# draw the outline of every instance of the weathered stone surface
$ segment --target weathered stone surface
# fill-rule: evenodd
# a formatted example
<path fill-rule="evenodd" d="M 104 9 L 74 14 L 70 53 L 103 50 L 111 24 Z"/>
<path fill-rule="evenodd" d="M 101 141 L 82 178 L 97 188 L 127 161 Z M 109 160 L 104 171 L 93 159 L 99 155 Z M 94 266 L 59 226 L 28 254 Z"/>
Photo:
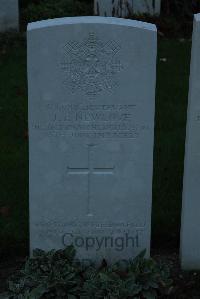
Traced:
<path fill-rule="evenodd" d="M 200 218 L 199 214 L 200 208 L 200 54 L 199 56 L 200 48 L 200 14 L 195 15 L 193 36 L 192 57 L 191 63 L 190 88 L 188 109 L 187 132 L 186 142 L 185 163 L 184 179 L 183 190 L 182 224 L 181 237 L 181 255 L 182 267 L 185 269 L 200 269 Z"/>
<path fill-rule="evenodd" d="M 120 17 L 126 17 L 133 14 L 142 14 L 146 13 L 152 15 L 158 15 L 160 14 L 161 6 L 161 0 L 94 0 L 94 11 L 95 15 L 103 16 Z"/>
<path fill-rule="evenodd" d="M 35 248 L 49 249 L 62 247 L 73 243 L 78 251 L 78 256 L 83 259 L 90 258 L 96 261 L 106 258 L 111 261 L 133 257 L 145 248 L 149 256 L 150 246 L 152 182 L 154 130 L 154 108 L 156 65 L 156 29 L 154 25 L 128 20 L 98 17 L 81 17 L 60 19 L 31 23 L 28 28 L 29 122 L 30 146 L 30 230 L 31 250 Z"/>
<path fill-rule="evenodd" d="M 0 0 L 0 32 L 3 32 L 9 30 L 18 30 L 19 26 L 19 15 L 18 0 Z"/>

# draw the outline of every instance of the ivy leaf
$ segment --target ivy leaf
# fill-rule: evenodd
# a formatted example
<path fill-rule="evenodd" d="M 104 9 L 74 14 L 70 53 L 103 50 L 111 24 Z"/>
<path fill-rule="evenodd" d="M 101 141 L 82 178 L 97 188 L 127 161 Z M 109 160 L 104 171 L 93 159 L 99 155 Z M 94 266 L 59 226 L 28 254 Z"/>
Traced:
<path fill-rule="evenodd" d="M 69 246 L 64 249 L 64 253 L 66 257 L 67 257 L 69 261 L 73 261 L 75 257 L 76 253 L 76 251 L 73 245 L 71 245 Z"/>
<path fill-rule="evenodd" d="M 144 250 L 139 254 L 137 255 L 139 256 L 135 256 L 137 257 L 133 260 L 141 260 L 145 258 L 146 253 L 146 249 Z"/>
<path fill-rule="evenodd" d="M 31 291 L 29 295 L 30 297 L 30 299 L 38 299 L 43 295 L 45 294 L 47 290 L 46 289 L 43 285 L 39 285 L 39 286 L 35 288 Z"/>
<path fill-rule="evenodd" d="M 156 299 L 157 297 L 157 295 L 155 291 L 153 290 L 151 291 L 143 291 L 142 294 L 145 299 Z"/>

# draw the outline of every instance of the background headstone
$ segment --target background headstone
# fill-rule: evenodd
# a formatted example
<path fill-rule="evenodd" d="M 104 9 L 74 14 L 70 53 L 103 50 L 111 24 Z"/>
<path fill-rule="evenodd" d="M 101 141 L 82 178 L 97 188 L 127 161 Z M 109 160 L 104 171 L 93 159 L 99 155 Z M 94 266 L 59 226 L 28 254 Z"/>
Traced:
<path fill-rule="evenodd" d="M 73 243 L 81 259 L 90 258 L 96 261 L 106 258 L 111 261 L 133 257 L 146 248 L 149 256 L 150 246 L 152 183 L 154 131 L 154 107 L 156 72 L 156 29 L 154 25 L 140 22 L 115 18 L 93 17 L 59 19 L 32 23 L 28 27 L 29 123 L 30 145 L 30 232 L 31 248 L 56 249 Z"/>
<path fill-rule="evenodd" d="M 181 255 L 182 267 L 185 269 L 200 269 L 200 54 L 200 14 L 196 15 L 195 14 L 192 51 L 191 69 L 190 80 L 190 88 L 188 109 L 187 132 L 186 142 L 185 165 L 184 177 L 183 192 L 182 222 L 181 241 Z"/>
<path fill-rule="evenodd" d="M 94 0 L 94 11 L 95 15 L 104 16 L 122 17 L 126 17 L 133 14 L 142 14 L 146 13 L 152 15 L 158 15 L 160 14 L 161 6 L 161 0 Z"/>
<path fill-rule="evenodd" d="M 19 13 L 18 0 L 0 0 L 0 32 L 2 32 L 10 30 L 18 30 L 19 28 Z"/>

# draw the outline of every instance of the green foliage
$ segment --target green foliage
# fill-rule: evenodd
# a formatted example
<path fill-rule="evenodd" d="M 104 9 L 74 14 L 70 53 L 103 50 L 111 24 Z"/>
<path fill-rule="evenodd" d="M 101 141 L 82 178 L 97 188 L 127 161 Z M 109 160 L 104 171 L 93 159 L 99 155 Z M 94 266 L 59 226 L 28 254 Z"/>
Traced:
<path fill-rule="evenodd" d="M 31 22 L 45 19 L 49 19 L 61 17 L 78 16 L 85 15 L 89 15 L 93 14 L 92 6 L 90 2 L 89 1 L 75 0 L 42 0 L 44 1 L 40 1 L 32 2 L 24 9 L 23 14 L 25 17 L 27 22 Z"/>
<path fill-rule="evenodd" d="M 94 267 L 85 267 L 78 262 L 75 258 L 75 251 L 72 245 L 63 250 L 46 252 L 40 250 L 36 250 L 32 258 L 28 259 L 23 270 L 9 280 L 9 287 L 10 299 L 38 299 L 55 298 L 59 299 L 63 298 L 76 299 L 76 298 L 83 299 L 129 299 L 134 298 L 151 299 L 158 298 L 160 295 L 167 294 L 171 281 L 169 278 L 169 271 L 167 267 L 156 262 L 152 259 L 144 259 L 145 253 L 144 251 L 137 257 L 127 263 L 126 268 L 119 263 L 112 266 L 107 266 L 105 262 L 102 267 L 98 269 Z"/>
<path fill-rule="evenodd" d="M 100 271 L 96 271 L 92 268 L 88 275 L 88 271 L 86 272 L 85 281 L 83 288 L 83 292 L 85 296 L 89 299 L 96 298 L 101 299 L 105 298 L 112 299 L 138 298 L 149 299 L 157 298 L 159 294 L 160 295 L 167 294 L 171 281 L 169 278 L 169 270 L 167 266 L 159 264 L 152 259 L 145 259 L 145 250 L 137 257 L 129 262 L 126 271 L 121 267 L 119 263 L 111 267 L 105 267 Z"/>
<path fill-rule="evenodd" d="M 47 253 L 41 250 L 34 251 L 33 257 L 26 261 L 25 267 L 17 276 L 9 281 L 9 289 L 14 297 L 11 296 L 11 298 L 25 299 L 42 298 L 66 298 L 66 295 L 73 295 L 79 291 L 79 287 L 81 282 L 81 277 L 79 272 L 79 268 L 74 266 L 73 263 L 75 255 L 75 251 L 73 247 L 69 246 L 65 250 L 55 251 L 53 250 Z"/>
<path fill-rule="evenodd" d="M 196 13 L 200 11 L 200 4 L 199 0 L 162 0 L 162 9 L 163 13 L 169 15 L 173 15 L 179 18 L 186 17 L 187 19 L 187 17 L 191 18 L 193 15 L 193 13 Z"/>
<path fill-rule="evenodd" d="M 21 34 L 12 32 L 0 34 L 0 117 L 1 121 L 0 134 L 2 137 L 0 141 L 0 178 L 1 184 L 0 213 L 0 260 L 3 259 L 4 254 L 7 256 L 12 254 L 17 255 L 19 254 L 24 255 L 28 250 L 28 189 L 28 163 L 27 114 L 27 102 L 26 74 L 27 70 L 26 65 L 26 42 L 25 37 Z"/>

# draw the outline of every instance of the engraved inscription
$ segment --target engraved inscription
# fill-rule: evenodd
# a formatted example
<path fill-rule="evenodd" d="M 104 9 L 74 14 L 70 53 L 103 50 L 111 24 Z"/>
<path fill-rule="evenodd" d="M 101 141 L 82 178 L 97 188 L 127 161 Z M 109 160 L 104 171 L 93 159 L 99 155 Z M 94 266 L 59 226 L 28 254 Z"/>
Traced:
<path fill-rule="evenodd" d="M 88 218 L 91 220 L 81 221 L 77 219 L 69 221 L 63 220 L 45 220 L 35 223 L 35 226 L 40 237 L 47 237 L 54 238 L 56 237 L 62 246 L 65 246 L 73 243 L 75 247 L 81 248 L 82 246 L 76 246 L 76 239 L 80 241 L 80 237 L 84 239 L 83 245 L 88 243 L 86 240 L 90 240 L 90 245 L 92 239 L 95 246 L 83 246 L 87 250 L 92 249 L 96 251 L 101 250 L 95 244 L 95 240 L 101 239 L 102 247 L 112 248 L 118 251 L 122 251 L 126 248 L 130 247 L 135 248 L 139 248 L 141 244 L 145 230 L 145 221 L 140 223 L 134 222 L 103 222 L 93 221 L 92 218 Z M 125 236 L 125 246 L 120 245 L 121 249 L 117 246 L 113 246 L 113 242 L 109 243 L 108 240 L 115 240 L 124 239 Z M 106 242 L 102 243 L 104 239 Z"/>
<path fill-rule="evenodd" d="M 45 134 L 50 137 L 94 138 L 103 139 L 125 139 L 138 138 L 141 132 L 149 129 L 149 127 L 144 124 L 138 124 L 136 120 L 136 106 L 134 105 L 115 104 L 111 105 L 100 105 L 64 104 L 54 104 L 48 103 L 41 107 L 41 109 L 45 109 L 46 115 L 45 119 L 32 124 L 35 130 L 41 131 Z"/>
<path fill-rule="evenodd" d="M 82 91 L 86 96 L 92 97 L 98 94 L 104 90 L 111 91 L 118 85 L 116 75 L 118 73 L 122 70 L 122 66 L 117 56 L 120 50 L 120 47 L 118 43 L 112 40 L 108 41 L 103 41 L 98 38 L 94 32 L 90 33 L 88 38 L 87 38 L 81 42 L 71 41 L 67 43 L 64 47 L 64 52 L 62 64 L 62 68 L 65 74 L 65 83 L 74 95 L 78 91 Z"/>
<path fill-rule="evenodd" d="M 63 232 L 66 228 L 70 227 L 73 229 L 80 229 L 83 227 L 86 229 L 92 229 L 97 230 L 95 229 L 101 230 L 112 229 L 115 231 L 121 230 L 136 229 L 143 229 L 147 226 L 144 218 L 141 222 L 134 222 L 136 221 L 128 222 L 116 222 L 110 221 L 106 222 L 102 221 L 102 222 L 95 221 L 90 219 L 85 221 L 81 221 L 77 219 L 75 220 L 71 220 L 67 221 L 66 219 L 60 220 L 48 219 L 39 222 L 35 225 L 45 228 L 51 227 L 59 230 L 59 229 Z"/>
<path fill-rule="evenodd" d="M 110 168 L 102 167 L 101 168 L 97 167 L 93 167 L 92 155 L 92 151 L 95 146 L 98 146 L 95 144 L 88 144 L 88 167 L 84 168 L 79 168 L 67 167 L 69 176 L 70 175 L 87 175 L 87 186 L 88 190 L 87 199 L 87 216 L 93 216 L 93 214 L 91 206 L 91 199 L 92 201 L 91 194 L 91 177 L 94 175 L 113 175 L 114 167 Z"/>

